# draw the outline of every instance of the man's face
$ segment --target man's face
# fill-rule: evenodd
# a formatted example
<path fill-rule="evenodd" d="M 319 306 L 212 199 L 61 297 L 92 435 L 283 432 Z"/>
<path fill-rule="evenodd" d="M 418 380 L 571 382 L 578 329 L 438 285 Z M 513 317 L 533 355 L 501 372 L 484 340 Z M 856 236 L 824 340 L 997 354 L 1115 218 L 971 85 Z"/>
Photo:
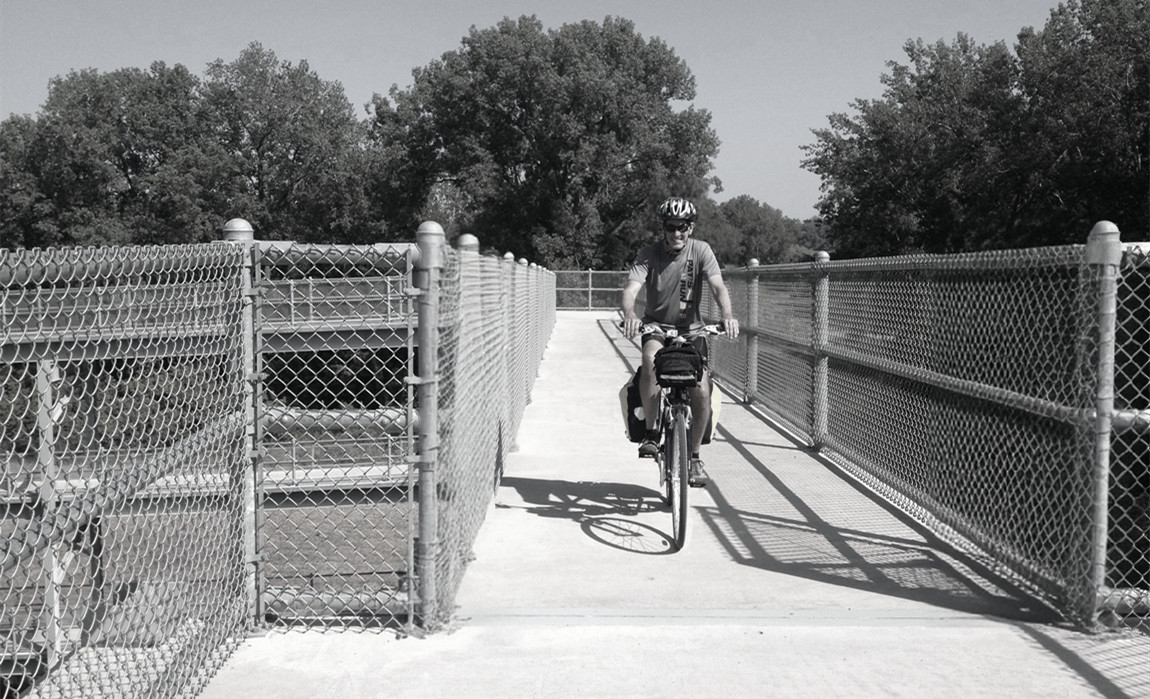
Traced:
<path fill-rule="evenodd" d="M 689 237 L 693 229 L 693 223 L 682 219 L 668 219 L 663 222 L 663 229 L 664 241 L 667 248 L 672 254 L 676 254 L 684 248 Z"/>

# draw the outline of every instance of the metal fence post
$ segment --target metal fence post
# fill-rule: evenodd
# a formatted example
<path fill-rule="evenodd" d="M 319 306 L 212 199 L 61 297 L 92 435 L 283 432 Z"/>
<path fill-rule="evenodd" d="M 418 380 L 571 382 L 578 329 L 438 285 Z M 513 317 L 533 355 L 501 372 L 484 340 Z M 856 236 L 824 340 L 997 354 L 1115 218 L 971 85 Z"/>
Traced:
<path fill-rule="evenodd" d="M 434 222 L 423 222 L 417 232 L 418 260 L 416 264 L 414 286 L 419 289 L 417 334 L 419 358 L 417 393 L 420 409 L 418 452 L 416 459 L 418 465 L 419 531 L 415 549 L 419 624 L 434 623 L 437 599 L 436 560 L 438 549 L 438 512 L 436 472 L 439 441 L 438 429 L 439 321 L 439 287 L 445 237 L 442 227 Z"/>
<path fill-rule="evenodd" d="M 829 334 L 829 269 L 827 264 L 830 258 L 826 251 L 818 251 L 815 255 L 814 267 L 815 277 L 814 291 L 813 358 L 814 362 L 812 388 L 813 392 L 812 411 L 813 415 L 811 441 L 814 450 L 819 451 L 824 447 L 828 432 L 828 420 L 829 368 L 826 350 Z"/>
<path fill-rule="evenodd" d="M 249 623 L 254 627 L 263 624 L 263 582 L 262 549 L 260 539 L 260 524 L 262 509 L 261 467 L 260 460 L 262 436 L 260 430 L 260 393 L 259 330 L 256 323 L 257 282 L 256 277 L 254 230 L 249 221 L 235 217 L 223 225 L 223 241 L 244 247 L 241 284 L 242 304 L 242 362 L 247 375 L 244 383 L 245 427 L 245 439 L 243 459 L 246 466 L 240 480 L 240 497 L 244 507 L 243 524 L 243 540 L 247 605 Z"/>
<path fill-rule="evenodd" d="M 748 308 L 745 322 L 752 332 L 748 333 L 747 346 L 747 352 L 746 385 L 744 389 L 744 403 L 749 403 L 753 401 L 758 391 L 758 365 L 759 343 L 758 328 L 760 291 L 759 286 L 760 275 L 757 271 L 760 263 L 758 259 L 751 259 L 748 266 L 756 270 L 748 273 L 747 282 L 748 286 L 747 290 Z"/>
<path fill-rule="evenodd" d="M 62 403 L 58 402 L 56 391 L 61 382 L 61 375 L 56 360 L 46 359 L 37 362 L 36 381 L 37 412 L 36 419 L 38 438 L 37 463 L 44 477 L 39 487 L 39 496 L 41 507 L 41 517 L 46 517 L 59 506 L 59 497 L 56 489 L 59 476 L 55 451 L 56 427 L 63 413 Z M 58 542 L 50 542 L 44 549 L 42 563 L 44 592 L 43 596 L 42 625 L 48 669 L 54 669 L 64 655 L 64 631 L 61 627 L 62 617 L 61 598 L 68 562 L 64 547 L 60 547 L 58 556 Z"/>
<path fill-rule="evenodd" d="M 1097 620 L 1098 604 L 1106 584 L 1109 513 L 1110 448 L 1114 402 L 1115 341 L 1118 268 L 1121 262 L 1123 251 L 1117 226 L 1109 221 L 1099 221 L 1089 234 L 1085 252 L 1086 264 L 1094 267 L 1098 286 L 1097 317 L 1098 352 L 1096 369 L 1093 462 L 1094 499 L 1093 504 L 1090 578 L 1091 594 L 1088 598 L 1090 608 L 1086 617 L 1093 622 Z"/>

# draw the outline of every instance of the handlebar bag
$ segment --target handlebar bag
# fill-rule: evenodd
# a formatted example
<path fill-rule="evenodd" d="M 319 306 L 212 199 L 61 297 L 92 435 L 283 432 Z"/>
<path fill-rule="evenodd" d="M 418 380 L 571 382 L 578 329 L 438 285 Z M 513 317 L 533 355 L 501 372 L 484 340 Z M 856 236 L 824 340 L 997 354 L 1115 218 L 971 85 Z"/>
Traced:
<path fill-rule="evenodd" d="M 703 361 L 701 353 L 690 343 L 679 345 L 666 345 L 655 354 L 654 363 L 656 380 L 661 387 L 696 387 L 701 379 L 703 368 Z"/>

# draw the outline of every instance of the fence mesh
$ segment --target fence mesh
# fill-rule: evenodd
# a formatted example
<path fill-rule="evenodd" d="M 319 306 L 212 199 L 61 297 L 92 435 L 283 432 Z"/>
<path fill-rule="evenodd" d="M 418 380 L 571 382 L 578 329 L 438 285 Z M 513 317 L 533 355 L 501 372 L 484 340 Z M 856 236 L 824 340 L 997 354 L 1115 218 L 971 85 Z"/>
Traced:
<path fill-rule="evenodd" d="M 974 546 L 993 568 L 1036 592 L 1073 620 L 1093 624 L 1099 596 L 1115 597 L 1101 608 L 1131 623 L 1145 623 L 1147 589 L 1147 412 L 1146 379 L 1147 261 L 1140 247 L 1127 252 L 1119 273 L 1116 367 L 1117 407 L 1137 429 L 1114 432 L 1108 500 L 1102 495 L 1095 467 L 1095 407 L 1100 355 L 1099 305 L 1103 295 L 1102 267 L 1086 263 L 1083 246 L 944 256 L 919 256 L 759 268 L 728 274 L 735 305 L 745 304 L 748 332 L 741 343 L 716 343 L 716 374 L 861 480 L 960 546 Z M 1100 559 L 1097 533 L 1099 498 L 1109 518 L 1107 558 Z M 1094 579 L 1091 566 L 1101 560 L 1105 566 L 1105 582 Z"/>
<path fill-rule="evenodd" d="M 410 246 L 308 246 L 288 244 L 260 244 L 257 271 L 262 389 L 260 470 L 262 475 L 259 541 L 264 619 L 276 626 L 384 627 L 405 626 L 412 620 L 412 597 L 408 593 L 416 512 L 411 469 L 413 396 L 408 379 L 412 374 L 414 309 L 410 292 Z"/>
<path fill-rule="evenodd" d="M 1115 361 L 1115 389 L 1116 409 L 1120 412 L 1112 445 L 1112 469 L 1110 487 L 1108 574 L 1107 578 L 1112 614 L 1123 620 L 1138 620 L 1150 631 L 1150 245 L 1128 246 L 1119 277 Z"/>
<path fill-rule="evenodd" d="M 613 309 L 619 306 L 620 294 L 627 277 L 627 271 L 575 270 L 555 271 L 555 295 L 557 308 L 567 310 Z"/>
<path fill-rule="evenodd" d="M 177 687 L 196 687 L 224 656 L 244 624 L 241 475 L 246 465 L 242 307 L 243 266 L 240 251 L 227 245 L 101 250 L 0 252 L 3 315 L 0 330 L 2 505 L 0 524 L 0 696 L 171 696 Z"/>
<path fill-rule="evenodd" d="M 440 424 L 439 479 L 437 483 L 439 545 L 435 563 L 438 592 L 433 609 L 425 610 L 432 622 L 443 623 L 451 616 L 455 597 L 475 539 L 499 481 L 506 454 L 514 448 L 514 437 L 521 422 L 545 347 L 555 323 L 555 275 L 537 267 L 508 259 L 479 256 L 473 248 L 465 246 L 463 250 L 450 252 L 441 287 L 444 293 L 440 355 Z"/>

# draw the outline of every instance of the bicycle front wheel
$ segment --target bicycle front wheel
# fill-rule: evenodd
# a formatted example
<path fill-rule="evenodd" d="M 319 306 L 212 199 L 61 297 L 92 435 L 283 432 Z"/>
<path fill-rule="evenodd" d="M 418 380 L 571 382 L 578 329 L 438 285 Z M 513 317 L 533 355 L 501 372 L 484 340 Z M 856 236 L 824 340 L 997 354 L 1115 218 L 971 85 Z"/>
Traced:
<path fill-rule="evenodd" d="M 687 523 L 687 502 L 690 447 L 688 441 L 687 418 L 685 411 L 679 410 L 675 415 L 671 431 L 671 446 L 668 450 L 668 486 L 672 520 L 672 542 L 675 550 L 680 550 L 685 543 Z"/>

